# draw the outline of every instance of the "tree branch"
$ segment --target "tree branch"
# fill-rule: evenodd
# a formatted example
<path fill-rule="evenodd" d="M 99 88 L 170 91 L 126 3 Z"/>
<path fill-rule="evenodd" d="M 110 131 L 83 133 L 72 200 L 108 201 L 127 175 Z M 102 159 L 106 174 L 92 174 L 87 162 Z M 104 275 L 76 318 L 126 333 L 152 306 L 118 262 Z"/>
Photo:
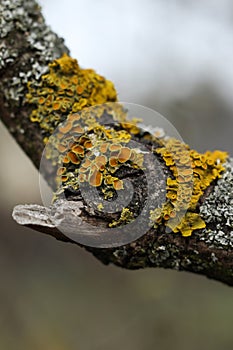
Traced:
<path fill-rule="evenodd" d="M 218 248 L 201 240 L 201 231 L 185 240 L 182 236 L 162 233 L 156 233 L 153 229 L 136 241 L 124 246 L 115 248 L 98 248 L 84 247 L 105 264 L 111 263 L 124 268 L 131 269 L 136 269 L 148 267 L 160 267 L 188 271 L 205 275 L 210 278 L 223 282 L 229 285 L 233 284 L 232 276 L 233 258 L 232 250 Z M 78 231 L 73 229 L 77 227 L 77 221 L 81 218 L 74 212 L 74 208 L 78 208 L 82 207 L 82 203 L 63 200 L 48 208 L 37 205 L 20 205 L 15 207 L 13 214 L 13 218 L 18 224 L 23 225 L 38 231 L 52 236 L 61 241 L 79 244 L 75 241 L 70 239 L 66 235 L 62 234 L 64 227 L 71 232 Z M 93 234 L 93 231 L 87 231 L 87 234 Z M 96 222 L 96 227 L 98 227 L 98 222 Z M 99 233 L 101 239 L 101 232 Z"/>
<path fill-rule="evenodd" d="M 18 206 L 14 209 L 13 218 L 18 223 L 54 237 L 59 240 L 77 244 L 76 239 L 77 235 L 91 236 L 95 235 L 99 240 L 101 248 L 85 246 L 84 248 L 90 252 L 105 264 L 112 263 L 123 268 L 134 269 L 149 267 L 162 267 L 188 271 L 204 275 L 232 286 L 233 282 L 233 234 L 232 209 L 233 169 L 232 160 L 227 160 L 225 167 L 225 172 L 220 180 L 216 180 L 210 185 L 201 198 L 198 205 L 198 209 L 206 223 L 206 228 L 196 229 L 190 237 L 184 237 L 178 233 L 167 233 L 163 224 L 156 228 L 151 227 L 144 235 L 137 240 L 119 247 L 109 246 L 101 243 L 108 219 L 104 214 L 99 216 L 93 215 L 93 207 L 87 207 L 80 196 L 70 195 L 69 201 L 60 199 L 48 208 L 35 205 Z M 44 147 L 44 139 L 46 135 L 38 123 L 32 123 L 29 118 L 35 106 L 27 102 L 26 97 L 29 82 L 40 82 L 41 76 L 49 72 L 48 64 L 61 56 L 68 51 L 62 40 L 47 27 L 38 6 L 34 0 L 19 0 L 15 1 L 3 0 L 0 5 L 0 65 L 0 114 L 2 120 L 10 132 L 38 169 Z M 143 196 L 142 180 L 137 173 L 128 171 L 125 175 L 136 185 L 138 198 Z M 160 186 L 156 185 L 156 175 L 154 175 L 154 194 L 159 196 Z M 169 175 L 170 169 L 163 163 L 164 171 Z M 87 223 L 95 226 L 96 230 L 91 230 Z M 106 101 L 115 99 L 108 96 Z M 77 227 L 82 227 L 82 231 L 77 231 Z M 161 159 L 157 156 L 158 161 L 162 164 Z"/>

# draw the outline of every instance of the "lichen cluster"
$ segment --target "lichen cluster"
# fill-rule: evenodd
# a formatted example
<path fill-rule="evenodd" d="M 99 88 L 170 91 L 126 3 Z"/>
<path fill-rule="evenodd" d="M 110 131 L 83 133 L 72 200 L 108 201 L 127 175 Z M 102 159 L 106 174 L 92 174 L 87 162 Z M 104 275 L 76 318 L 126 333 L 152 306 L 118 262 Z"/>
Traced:
<path fill-rule="evenodd" d="M 133 149 L 128 145 L 133 135 L 139 135 L 141 131 L 136 121 L 128 122 L 126 113 L 119 104 L 117 112 L 112 105 L 96 106 L 91 114 L 88 109 L 69 116 L 65 125 L 58 127 L 56 148 L 60 155 L 60 166 L 57 172 L 58 195 L 68 188 L 78 190 L 80 183 L 87 183 L 91 186 L 99 188 L 103 195 L 104 199 L 109 199 L 114 197 L 115 192 L 124 189 L 123 182 L 116 174 L 122 165 L 138 168 L 143 168 L 143 154 L 137 149 Z M 162 138 L 158 139 L 153 135 L 144 134 L 141 139 L 146 138 L 157 143 L 154 151 L 162 160 L 170 170 L 171 175 L 167 179 L 167 200 L 161 208 L 156 208 L 151 211 L 151 219 L 156 225 L 164 224 L 174 232 L 180 232 L 184 236 L 190 236 L 194 230 L 204 228 L 206 224 L 199 214 L 198 209 L 199 200 L 211 183 L 220 176 L 224 169 L 223 164 L 228 156 L 226 152 L 217 151 L 201 154 L 191 149 L 185 144 L 178 140 L 170 138 Z M 101 120 L 107 114 L 121 126 L 116 130 L 110 126 L 102 125 Z M 123 210 L 118 222 L 127 221 Z"/>
<path fill-rule="evenodd" d="M 224 165 L 225 171 L 222 176 L 218 181 L 214 189 L 209 196 L 205 199 L 204 203 L 200 207 L 200 216 L 204 219 L 206 223 L 213 225 L 213 227 L 205 229 L 201 235 L 199 235 L 199 238 L 209 244 L 211 244 L 216 248 L 226 249 L 229 248 L 233 249 L 233 159 L 229 159 Z"/>
<path fill-rule="evenodd" d="M 54 135 L 50 137 L 49 142 L 46 148 L 46 158 L 52 160 L 53 164 L 57 166 L 57 190 L 55 194 L 55 198 L 66 190 L 72 188 L 73 191 L 77 191 L 80 187 L 80 183 L 86 183 L 93 187 L 100 188 L 104 198 L 108 199 L 113 197 L 115 192 L 124 189 L 123 181 L 116 176 L 116 172 L 123 166 L 137 168 L 143 167 L 143 155 L 139 149 L 131 147 L 131 134 L 129 131 L 135 132 L 136 128 L 136 122 L 127 123 L 126 118 L 126 113 L 120 104 L 114 103 L 114 107 L 109 103 L 95 106 L 90 109 L 85 109 L 81 112 L 69 115 L 65 123 L 61 124 Z M 111 125 L 102 125 L 101 120 L 107 116 L 117 123 L 119 130 L 115 130 Z"/>
<path fill-rule="evenodd" d="M 172 138 L 163 141 L 164 146 L 154 151 L 161 156 L 171 171 L 172 177 L 167 177 L 167 200 L 162 208 L 157 208 L 151 212 L 151 218 L 156 225 L 162 222 L 174 232 L 181 232 L 183 236 L 190 236 L 194 230 L 203 228 L 206 226 L 205 222 L 200 216 L 198 212 L 198 203 L 204 192 L 215 179 L 219 178 L 224 170 L 223 164 L 226 160 L 227 156 L 227 152 L 216 151 L 212 152 L 208 151 L 204 154 L 200 154 L 178 140 Z"/>
<path fill-rule="evenodd" d="M 47 140 L 47 137 L 51 135 L 60 122 L 64 121 L 68 115 L 79 111 L 86 107 L 104 103 L 108 101 L 116 101 L 117 97 L 115 89 L 112 83 L 96 73 L 91 69 L 81 69 L 76 60 L 65 54 L 60 58 L 55 60 L 49 64 L 49 73 L 42 76 L 38 83 L 34 81 L 28 84 L 29 91 L 26 97 L 28 103 L 36 106 L 30 117 L 31 121 L 39 123 L 41 129 L 45 136 L 45 144 Z"/>
<path fill-rule="evenodd" d="M 28 92 L 26 96 L 26 102 L 35 107 L 30 116 L 31 122 L 38 124 L 44 137 L 44 143 L 47 144 L 46 151 L 46 157 L 51 160 L 53 165 L 57 167 L 56 190 L 54 196 L 55 200 L 66 190 L 78 191 L 81 183 L 100 188 L 104 199 L 110 199 L 119 191 L 124 188 L 123 182 L 115 173 L 123 166 L 137 168 L 143 165 L 143 156 L 139 151 L 127 146 L 132 136 L 139 132 L 136 121 L 128 121 L 123 107 L 114 102 L 114 107 L 110 103 L 117 100 L 116 90 L 111 82 L 100 76 L 90 69 L 81 69 L 76 60 L 66 54 L 50 63 L 48 73 L 44 75 L 37 81 L 28 82 Z M 115 125 L 105 125 L 106 121 Z M 90 110 L 86 107 L 95 107 Z"/>
<path fill-rule="evenodd" d="M 44 136 L 45 145 L 49 142 L 51 147 L 47 147 L 47 156 L 57 168 L 55 199 L 67 190 L 79 191 L 81 184 L 87 184 L 94 188 L 97 188 L 105 200 L 113 199 L 118 191 L 124 189 L 123 181 L 117 174 L 122 167 L 143 168 L 143 153 L 138 149 L 132 148 L 129 144 L 134 137 L 147 145 L 165 164 L 171 173 L 167 179 L 167 199 L 161 208 L 152 209 L 150 218 L 155 226 L 163 224 L 170 228 L 173 232 L 180 232 L 184 236 L 190 236 L 194 230 L 204 228 L 206 224 L 199 214 L 198 209 L 199 200 L 211 183 L 220 176 L 224 169 L 223 164 L 228 156 L 226 152 L 217 151 L 200 154 L 178 140 L 163 137 L 160 130 L 156 130 L 152 135 L 144 129 L 143 133 L 137 120 L 127 120 L 127 113 L 121 105 L 116 103 L 112 106 L 104 103 L 111 101 L 116 101 L 117 97 L 113 84 L 89 69 L 81 69 L 76 60 L 64 54 L 61 58 L 55 60 L 49 64 L 49 71 L 37 81 L 32 81 L 28 85 L 27 103 L 36 106 L 30 117 L 32 122 L 38 123 Z M 122 211 L 119 218 L 115 223 L 130 220 L 131 216 Z M 91 113 L 86 107 L 95 106 Z M 114 125 L 105 125 L 106 121 L 113 122 Z"/>

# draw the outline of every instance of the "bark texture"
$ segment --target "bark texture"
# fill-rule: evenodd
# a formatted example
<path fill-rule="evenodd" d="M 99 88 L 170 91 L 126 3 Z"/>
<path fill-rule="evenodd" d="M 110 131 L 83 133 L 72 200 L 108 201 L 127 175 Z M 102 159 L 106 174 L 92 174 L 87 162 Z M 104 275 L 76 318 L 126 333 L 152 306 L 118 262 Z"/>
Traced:
<path fill-rule="evenodd" d="M 233 282 L 233 226 L 232 217 L 233 169 L 232 162 L 228 161 L 224 177 L 210 187 L 201 201 L 200 210 L 207 223 L 207 228 L 195 231 L 191 237 L 185 238 L 178 234 L 166 233 L 164 226 L 157 229 L 150 228 L 142 237 L 131 243 L 118 247 L 103 248 L 83 247 L 105 264 L 112 263 L 123 268 L 132 269 L 151 267 L 162 267 L 188 271 L 204 275 L 232 286 Z M 47 27 L 41 14 L 40 9 L 34 0 L 11 0 L 2 0 L 0 6 L 0 117 L 10 132 L 38 169 L 44 146 L 41 130 L 37 124 L 30 122 L 29 117 L 32 107 L 24 103 L 24 98 L 27 91 L 28 80 L 37 79 L 48 71 L 48 63 L 57 58 L 68 51 L 62 40 Z M 59 240 L 72 243 L 77 243 L 59 230 L 62 225 L 68 226 L 72 232 L 72 227 L 89 220 L 96 228 L 97 234 L 101 234 L 108 218 L 92 216 L 90 211 L 83 210 L 83 203 L 80 198 L 72 198 L 68 201 L 61 201 L 48 208 L 36 205 L 18 206 L 14 209 L 13 218 L 20 224 L 52 236 Z M 137 186 L 138 173 L 127 174 Z M 93 234 L 87 227 L 86 234 Z"/>
<path fill-rule="evenodd" d="M 41 155 L 44 148 L 41 131 L 37 124 L 33 123 L 29 123 L 28 117 L 31 113 L 32 107 L 24 103 L 25 94 L 28 90 L 27 83 L 33 79 L 37 80 L 40 76 L 48 71 L 48 64 L 53 60 L 60 57 L 64 53 L 70 52 L 65 45 L 63 39 L 59 37 L 46 25 L 39 6 L 34 0 L 28 0 L 24 1 L 20 0 L 2 0 L 0 3 L 0 113 L 1 119 L 15 139 L 23 149 L 38 169 L 40 163 Z"/>

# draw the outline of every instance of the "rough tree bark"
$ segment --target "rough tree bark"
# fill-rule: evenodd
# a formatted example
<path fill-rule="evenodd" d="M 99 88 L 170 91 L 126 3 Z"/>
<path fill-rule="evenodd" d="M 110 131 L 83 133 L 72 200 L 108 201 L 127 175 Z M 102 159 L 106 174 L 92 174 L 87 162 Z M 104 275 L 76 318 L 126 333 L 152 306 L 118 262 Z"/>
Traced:
<path fill-rule="evenodd" d="M 208 192 L 202 199 L 202 212 L 206 219 L 207 225 L 205 229 L 195 230 L 191 237 L 183 238 L 180 234 L 166 233 L 163 227 L 156 230 L 152 228 L 138 240 L 124 246 L 112 248 L 101 248 L 83 247 L 105 264 L 111 263 L 124 268 L 131 269 L 150 267 L 161 267 L 189 271 L 203 275 L 233 286 L 233 223 L 231 219 L 232 214 L 233 165 L 229 159 L 223 178 L 208 188 Z M 30 80 L 37 79 L 47 71 L 49 63 L 69 51 L 62 41 L 45 23 L 38 6 L 34 0 L 2 0 L 0 6 L 0 115 L 3 122 L 16 140 L 38 169 L 44 146 L 42 134 L 38 124 L 30 122 L 29 117 L 33 107 L 25 102 L 25 95 L 28 91 L 27 84 Z M 79 204 L 81 209 L 83 202 L 61 201 L 48 208 L 35 205 L 18 206 L 14 209 L 13 216 L 18 223 L 52 236 L 59 240 L 66 242 L 76 243 L 59 231 L 60 222 L 76 225 L 77 217 L 72 210 L 73 206 Z M 91 218 L 97 227 L 99 227 L 100 219 Z M 51 214 L 54 218 L 51 223 Z"/>

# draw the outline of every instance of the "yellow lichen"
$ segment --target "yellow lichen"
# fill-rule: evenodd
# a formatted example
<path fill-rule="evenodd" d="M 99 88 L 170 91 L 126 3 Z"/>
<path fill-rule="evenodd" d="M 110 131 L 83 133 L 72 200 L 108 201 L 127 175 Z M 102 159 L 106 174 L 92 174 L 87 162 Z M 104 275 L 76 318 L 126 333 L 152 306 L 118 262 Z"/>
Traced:
<path fill-rule="evenodd" d="M 139 150 L 129 146 L 131 140 L 141 132 L 137 124 L 139 120 L 135 119 L 129 121 L 122 105 L 116 103 L 112 106 L 104 103 L 108 102 L 115 102 L 117 98 L 116 90 L 111 82 L 100 76 L 90 69 L 81 69 L 76 60 L 65 54 L 60 58 L 50 63 L 48 73 L 42 76 L 39 80 L 28 83 L 28 92 L 26 96 L 26 102 L 34 107 L 30 116 L 31 121 L 39 124 L 42 131 L 44 143 L 49 145 L 46 150 L 46 158 L 51 160 L 52 164 L 57 167 L 56 178 L 57 187 L 54 199 L 71 186 L 75 191 L 85 182 L 91 186 L 99 188 L 106 200 L 111 199 L 116 191 L 124 190 L 123 181 L 117 175 L 117 171 L 122 167 L 143 168 L 144 156 Z M 167 179 L 167 188 L 166 201 L 162 206 L 151 211 L 151 219 L 155 225 L 165 224 L 175 232 L 180 232 L 184 236 L 190 236 L 194 230 L 205 227 L 205 223 L 198 214 L 198 203 L 204 192 L 211 183 L 220 176 L 224 169 L 223 164 L 228 156 L 226 152 L 217 151 L 200 154 L 178 140 L 172 139 L 163 139 L 159 130 L 153 135 L 147 133 L 139 135 L 142 140 L 153 144 L 152 150 L 157 154 L 170 170 L 170 174 Z M 111 225 L 115 225 L 132 220 L 134 215 L 126 207 L 122 212 L 119 220 Z M 100 121 L 108 116 L 119 126 L 116 128 L 104 124 Z M 88 109 L 91 105 L 93 110 Z"/>
<path fill-rule="evenodd" d="M 101 76 L 95 73 L 95 71 L 90 69 L 81 69 L 76 60 L 65 54 L 60 58 L 55 60 L 49 64 L 49 73 L 42 76 L 39 82 L 32 82 L 28 83 L 28 92 L 26 96 L 26 102 L 35 106 L 30 118 L 32 122 L 37 122 L 45 133 L 50 135 L 59 123 L 66 119 L 67 115 L 81 110 L 86 107 L 104 103 L 110 101 L 117 101 L 117 96 L 116 91 L 112 83 Z M 69 130 L 69 124 L 65 127 Z"/>
<path fill-rule="evenodd" d="M 97 205 L 97 209 L 100 211 L 103 210 L 104 207 L 102 203 L 100 203 Z"/>
<path fill-rule="evenodd" d="M 108 225 L 110 226 L 108 227 L 113 227 L 120 226 L 122 224 L 126 224 L 130 222 L 134 219 L 134 216 L 132 212 L 127 208 L 123 208 L 121 212 L 120 218 L 118 220 L 114 221 Z"/>
<path fill-rule="evenodd" d="M 184 237 L 187 237 L 191 235 L 194 230 L 205 228 L 206 225 L 204 220 L 202 219 L 198 213 L 187 211 L 185 215 L 180 219 L 182 220 L 176 220 L 176 218 L 169 221 L 168 227 L 170 227 L 175 233 L 177 232 L 181 232 Z"/>
<path fill-rule="evenodd" d="M 123 166 L 127 166 L 137 168 L 143 165 L 143 156 L 138 149 L 129 146 L 131 139 L 131 134 L 127 131 L 121 128 L 116 130 L 112 127 L 107 125 L 100 125 L 100 119 L 106 115 L 111 116 L 113 120 L 117 121 L 119 125 L 126 121 L 126 113 L 123 107 L 114 103 L 114 107 L 110 104 L 105 104 L 92 107 L 92 111 L 87 109 L 77 113 L 68 115 L 66 121 L 59 125 L 57 131 L 50 137 L 49 142 L 46 148 L 46 158 L 51 160 L 54 165 L 58 167 L 56 182 L 57 186 L 56 194 L 60 194 L 67 188 L 79 189 L 80 183 L 88 182 L 90 186 L 96 187 L 100 187 L 104 198 L 108 199 L 112 197 L 115 191 L 119 191 L 124 189 L 124 185 L 122 180 L 116 176 L 116 172 Z"/>
<path fill-rule="evenodd" d="M 219 178 L 224 170 L 223 164 L 228 156 L 227 152 L 217 151 L 212 152 L 208 151 L 204 154 L 200 154 L 196 151 L 190 149 L 187 145 L 176 139 L 163 140 L 163 147 L 156 148 L 155 152 L 160 155 L 171 171 L 173 178 L 167 177 L 167 200 L 161 209 L 156 208 L 151 211 L 151 219 L 156 225 L 164 221 L 165 225 L 172 229 L 173 232 L 181 232 L 183 236 L 190 236 L 195 229 L 205 228 L 205 223 L 198 214 L 197 206 L 200 199 L 206 189 L 215 179 Z"/>

